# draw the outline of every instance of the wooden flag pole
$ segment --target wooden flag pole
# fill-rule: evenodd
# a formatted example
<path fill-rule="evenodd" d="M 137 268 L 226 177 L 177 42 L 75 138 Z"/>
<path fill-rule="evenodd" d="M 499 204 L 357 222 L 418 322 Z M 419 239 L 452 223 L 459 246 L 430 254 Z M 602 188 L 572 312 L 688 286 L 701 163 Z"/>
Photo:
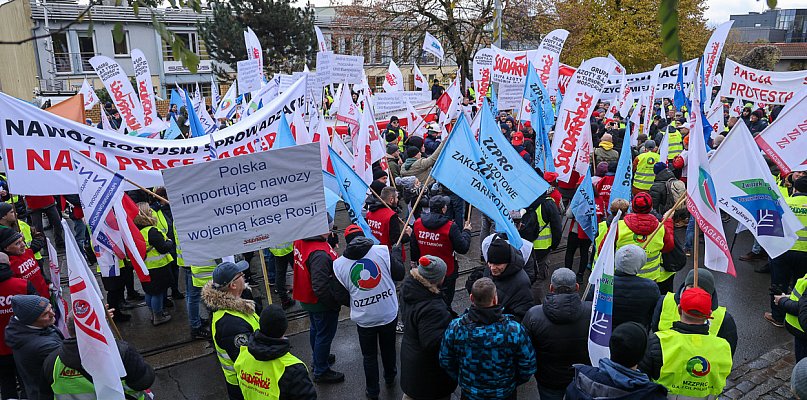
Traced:
<path fill-rule="evenodd" d="M 268 277 L 268 273 L 266 267 L 265 257 L 263 249 L 259 250 L 259 256 L 261 265 L 260 268 L 262 272 L 268 305 L 270 305 L 273 303 L 271 295 L 270 284 Z M 285 288 L 281 288 L 281 290 L 285 290 Z"/>
<path fill-rule="evenodd" d="M 693 254 L 694 258 L 693 262 L 694 272 L 693 286 L 697 288 L 698 286 L 698 278 L 699 256 L 699 237 L 700 233 L 698 224 L 696 222 L 694 225 L 694 231 Z"/>
<path fill-rule="evenodd" d="M 421 200 L 423 195 L 429 184 L 432 178 L 430 174 L 424 183 L 418 196 L 405 222 L 403 223 L 406 225 L 412 217 L 413 214 L 417 206 Z M 403 229 L 396 243 L 396 246 L 400 244 L 405 233 L 405 229 Z"/>
<path fill-rule="evenodd" d="M 656 228 L 648 237 L 644 244 L 642 246 L 643 249 L 647 249 L 646 248 L 660 229 L 668 219 L 672 216 L 674 212 L 687 198 L 687 194 L 682 194 L 676 202 L 671 209 L 666 212 Z"/>

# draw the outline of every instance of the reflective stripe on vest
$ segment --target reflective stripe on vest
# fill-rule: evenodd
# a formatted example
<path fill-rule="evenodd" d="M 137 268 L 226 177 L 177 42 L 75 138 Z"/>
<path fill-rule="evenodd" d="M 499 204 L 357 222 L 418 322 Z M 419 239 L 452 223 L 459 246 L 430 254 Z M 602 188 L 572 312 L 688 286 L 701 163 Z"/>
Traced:
<path fill-rule="evenodd" d="M 283 245 L 277 247 L 271 248 L 269 248 L 270 253 L 275 256 L 280 257 L 284 256 L 293 252 L 293 245 L 292 241 L 287 243 L 286 242 L 284 247 Z"/>
<path fill-rule="evenodd" d="M 807 252 L 807 196 L 803 195 L 795 195 L 785 199 L 786 202 L 803 226 L 801 230 L 795 231 L 798 237 L 791 250 L 805 252 Z"/>
<path fill-rule="evenodd" d="M 674 293 L 668 292 L 664 298 L 658 324 L 658 331 L 667 330 L 671 329 L 674 322 L 680 321 L 680 315 L 678 311 L 678 303 L 676 303 Z M 713 319 L 709 320 L 709 334 L 715 336 L 717 335 L 725 319 L 726 311 L 726 307 L 718 306 L 712 313 Z"/>
<path fill-rule="evenodd" d="M 730 345 L 725 339 L 710 335 L 692 334 L 683 334 L 674 330 L 668 330 L 655 332 L 661 344 L 663 360 L 659 378 L 656 382 L 668 388 L 670 398 L 679 398 L 685 396 L 700 398 L 705 398 L 709 396 L 717 396 L 721 394 L 732 366 L 732 357 Z"/>
<path fill-rule="evenodd" d="M 94 384 L 84 377 L 80 371 L 65 366 L 57 355 L 53 368 L 52 376 L 53 380 L 51 387 L 54 395 L 54 399 L 61 400 L 97 400 Z M 141 399 L 145 399 L 145 395 L 143 392 L 135 391 L 128 387 L 122 379 L 123 388 L 126 395 L 130 398 Z"/>
<path fill-rule="evenodd" d="M 214 347 L 227 383 L 231 385 L 237 386 L 238 384 L 233 364 L 235 363 L 229 356 L 227 352 L 219 346 L 215 339 L 217 322 L 226 314 L 228 314 L 242 319 L 251 325 L 252 331 L 250 334 L 259 328 L 259 316 L 254 313 L 250 315 L 236 311 L 230 310 L 217 310 L 213 313 L 212 326 L 212 335 L 214 339 Z"/>
<path fill-rule="evenodd" d="M 162 254 L 148 242 L 148 234 L 151 229 L 159 229 L 154 226 L 148 226 L 140 230 L 140 231 L 147 243 L 147 251 L 145 259 L 146 267 L 150 270 L 164 267 L 173 261 L 173 257 L 170 253 Z M 160 231 L 166 241 L 167 239 L 166 235 Z"/>
<path fill-rule="evenodd" d="M 533 242 L 533 249 L 538 250 L 542 250 L 551 248 L 552 234 L 551 229 L 549 223 L 544 221 L 542 214 L 543 203 L 536 208 L 536 212 L 537 220 L 539 228 L 537 238 Z"/>
<path fill-rule="evenodd" d="M 683 144 L 682 137 L 679 131 L 675 130 L 677 131 L 670 132 L 669 135 L 668 159 L 673 159 L 683 151 Z"/>
<path fill-rule="evenodd" d="M 669 272 L 660 267 L 661 258 L 660 253 L 664 245 L 665 227 L 662 225 L 657 232 L 650 243 L 646 246 L 645 251 L 647 255 L 647 262 L 640 270 L 638 276 L 652 280 L 656 282 L 663 282 L 676 272 Z M 642 248 L 649 235 L 644 235 L 634 234 L 623 220 L 619 221 L 616 245 L 617 250 L 618 249 L 629 244 L 635 244 Z"/>
<path fill-rule="evenodd" d="M 267 361 L 260 361 L 254 358 L 246 346 L 242 346 L 238 357 L 234 364 L 237 381 L 245 400 L 262 400 L 266 399 L 273 400 L 280 398 L 280 389 L 278 384 L 282 377 L 287 367 L 298 364 L 306 365 L 295 356 L 288 352 L 279 358 Z"/>
<path fill-rule="evenodd" d="M 212 279 L 212 274 L 215 269 L 216 265 L 212 265 L 208 266 L 190 266 L 191 275 L 192 279 L 192 286 L 201 288 L 208 282 Z"/>
<path fill-rule="evenodd" d="M 805 276 L 797 280 L 794 288 L 789 297 L 790 300 L 798 302 L 807 288 L 807 274 Z M 804 330 L 800 323 L 797 315 L 789 314 L 789 313 L 785 315 L 785 319 L 786 323 L 800 331 L 804 333 Z"/>
<path fill-rule="evenodd" d="M 649 190 L 655 179 L 654 167 L 660 158 L 659 154 L 652 152 L 645 152 L 637 156 L 637 165 L 634 177 L 633 186 L 640 190 Z"/>

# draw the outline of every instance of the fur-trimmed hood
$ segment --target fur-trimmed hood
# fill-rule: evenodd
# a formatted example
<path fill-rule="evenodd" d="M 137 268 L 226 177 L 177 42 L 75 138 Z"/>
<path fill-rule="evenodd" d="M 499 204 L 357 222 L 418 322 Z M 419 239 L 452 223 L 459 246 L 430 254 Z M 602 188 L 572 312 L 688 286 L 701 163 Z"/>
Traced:
<path fill-rule="evenodd" d="M 249 315 L 253 314 L 255 311 L 255 304 L 253 300 L 237 298 L 226 292 L 215 289 L 212 285 L 212 281 L 206 283 L 201 292 L 202 299 L 206 305 L 214 311 L 222 309 L 236 311 Z"/>
<path fill-rule="evenodd" d="M 418 268 L 410 269 L 410 273 L 413 278 L 425 288 L 431 292 L 435 294 L 440 294 L 440 290 L 438 286 L 432 283 L 419 274 Z"/>

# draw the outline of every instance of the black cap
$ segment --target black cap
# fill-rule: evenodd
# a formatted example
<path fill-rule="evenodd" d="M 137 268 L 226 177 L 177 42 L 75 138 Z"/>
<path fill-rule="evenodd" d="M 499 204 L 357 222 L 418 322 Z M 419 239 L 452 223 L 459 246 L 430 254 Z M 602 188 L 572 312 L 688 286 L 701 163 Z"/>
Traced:
<path fill-rule="evenodd" d="M 406 148 L 406 152 L 407 158 L 411 158 L 416 156 L 420 153 L 420 149 L 418 147 L 412 146 L 410 146 Z"/>
<path fill-rule="evenodd" d="M 288 327 L 288 322 L 285 311 L 281 307 L 276 304 L 272 304 L 263 309 L 260 315 L 259 324 L 260 328 L 260 332 L 269 337 L 274 338 L 280 338 L 284 336 Z"/>
<path fill-rule="evenodd" d="M 616 327 L 613 331 L 609 342 L 610 352 L 610 359 L 619 364 L 628 368 L 636 366 L 643 357 L 647 346 L 648 335 L 643 326 L 635 322 L 625 322 Z"/>
<path fill-rule="evenodd" d="M 450 204 L 450 198 L 447 196 L 439 195 L 435 195 L 430 198 L 429 203 L 430 212 L 435 213 L 442 213 L 442 209 Z"/>
<path fill-rule="evenodd" d="M 510 245 L 504 239 L 500 238 L 495 238 L 490 244 L 487 254 L 487 262 L 494 264 L 506 264 L 510 262 L 511 258 L 511 252 Z"/>

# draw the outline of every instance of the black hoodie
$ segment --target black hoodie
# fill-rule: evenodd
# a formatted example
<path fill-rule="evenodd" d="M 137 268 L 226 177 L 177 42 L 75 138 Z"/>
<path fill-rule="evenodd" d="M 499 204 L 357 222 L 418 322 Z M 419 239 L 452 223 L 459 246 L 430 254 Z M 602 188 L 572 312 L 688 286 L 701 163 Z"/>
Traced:
<path fill-rule="evenodd" d="M 471 242 L 470 231 L 466 230 L 454 223 L 451 226 L 449 232 L 449 239 L 455 253 L 460 254 L 465 254 L 469 251 Z M 436 212 L 431 212 L 422 215 L 420 219 L 426 229 L 433 230 L 440 228 L 445 224 L 452 221 L 449 217 L 443 214 Z M 417 239 L 413 234 L 410 241 L 411 260 L 418 260 L 421 255 Z M 453 272 L 456 274 L 458 269 Z"/>
<path fill-rule="evenodd" d="M 531 288 L 530 278 L 524 269 L 524 262 L 522 254 L 512 246 L 509 246 L 510 254 L 510 261 L 501 274 L 497 276 L 493 276 L 489 267 L 486 266 L 483 271 L 482 276 L 491 278 L 496 286 L 497 290 L 498 303 L 503 309 L 503 313 L 513 315 L 516 321 L 521 322 L 527 312 L 534 304 Z M 466 283 L 466 288 L 470 294 L 474 282 L 470 278 Z"/>
<path fill-rule="evenodd" d="M 277 383 L 280 393 L 279 400 L 313 400 L 317 398 L 317 393 L 307 371 L 306 367 L 303 363 L 299 363 L 285 367 L 285 371 Z M 264 335 L 259 329 L 250 337 L 247 347 L 250 354 L 258 361 L 269 361 L 277 359 L 290 352 L 290 348 L 289 340 L 286 338 L 274 338 Z"/>
<path fill-rule="evenodd" d="M 142 391 L 151 387 L 155 380 L 155 374 L 153 369 L 134 348 L 124 341 L 116 340 L 117 347 L 126 372 L 125 381 L 128 387 L 136 391 Z M 40 388 L 41 392 L 40 399 L 53 399 L 51 388 L 56 357 L 58 356 L 64 365 L 80 372 L 86 377 L 91 376 L 83 369 L 76 338 L 68 338 L 63 341 L 61 348 L 51 353 L 45 360 L 43 365 L 44 383 Z"/>

